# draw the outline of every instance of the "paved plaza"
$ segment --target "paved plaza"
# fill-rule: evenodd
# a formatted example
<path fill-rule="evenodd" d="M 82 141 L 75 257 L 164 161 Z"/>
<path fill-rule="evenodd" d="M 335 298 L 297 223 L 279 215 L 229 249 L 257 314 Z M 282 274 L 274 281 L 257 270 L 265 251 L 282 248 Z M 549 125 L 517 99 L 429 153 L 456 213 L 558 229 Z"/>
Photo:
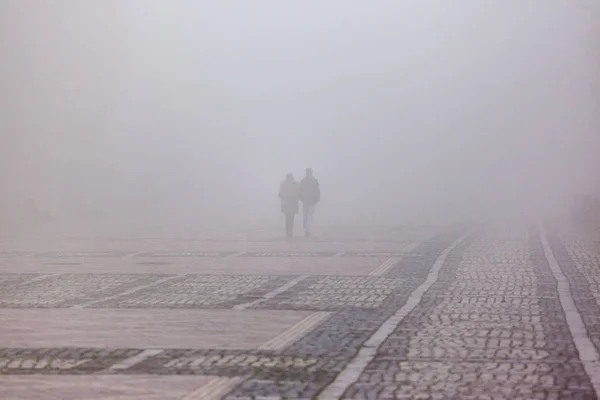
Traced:
<path fill-rule="evenodd" d="M 270 230 L 214 235 L 192 233 L 161 237 L 84 235 L 43 240 L 3 240 L 0 249 L 0 400 L 69 400 L 416 399 L 596 399 L 600 389 L 600 236 L 568 227 L 513 224 L 509 226 L 468 227 L 464 226 L 324 228 L 314 238 L 287 240 Z"/>

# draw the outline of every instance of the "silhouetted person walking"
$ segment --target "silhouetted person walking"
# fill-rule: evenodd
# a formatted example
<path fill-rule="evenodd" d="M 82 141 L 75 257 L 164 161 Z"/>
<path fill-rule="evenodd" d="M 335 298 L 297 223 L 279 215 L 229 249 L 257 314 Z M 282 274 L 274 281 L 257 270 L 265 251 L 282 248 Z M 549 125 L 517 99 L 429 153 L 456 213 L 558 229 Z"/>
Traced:
<path fill-rule="evenodd" d="M 293 234 L 294 222 L 295 216 L 299 210 L 298 198 L 299 186 L 292 174 L 287 174 L 286 180 L 281 183 L 279 193 L 279 197 L 281 200 L 281 210 L 285 216 L 286 235 L 290 238 Z"/>
<path fill-rule="evenodd" d="M 305 234 L 308 238 L 311 234 L 315 209 L 316 205 L 320 200 L 320 189 L 318 180 L 313 176 L 313 172 L 311 168 L 307 168 L 305 177 L 301 182 L 299 188 L 299 198 L 303 205 L 303 223 L 305 231 Z"/>

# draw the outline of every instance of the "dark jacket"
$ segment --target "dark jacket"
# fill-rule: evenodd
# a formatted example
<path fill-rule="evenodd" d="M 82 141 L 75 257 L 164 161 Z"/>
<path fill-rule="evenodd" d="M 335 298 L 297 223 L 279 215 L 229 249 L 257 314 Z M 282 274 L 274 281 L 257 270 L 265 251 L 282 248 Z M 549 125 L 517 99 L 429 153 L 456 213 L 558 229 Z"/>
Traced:
<path fill-rule="evenodd" d="M 279 197 L 281 200 L 281 211 L 285 214 L 294 214 L 298 213 L 299 209 L 298 198 L 298 189 L 299 187 L 297 182 L 293 180 L 292 181 L 286 180 L 281 183 L 279 193 Z"/>
<path fill-rule="evenodd" d="M 317 204 L 320 200 L 320 189 L 318 180 L 313 177 L 305 177 L 301 182 L 299 188 L 299 198 L 304 204 L 313 205 Z"/>

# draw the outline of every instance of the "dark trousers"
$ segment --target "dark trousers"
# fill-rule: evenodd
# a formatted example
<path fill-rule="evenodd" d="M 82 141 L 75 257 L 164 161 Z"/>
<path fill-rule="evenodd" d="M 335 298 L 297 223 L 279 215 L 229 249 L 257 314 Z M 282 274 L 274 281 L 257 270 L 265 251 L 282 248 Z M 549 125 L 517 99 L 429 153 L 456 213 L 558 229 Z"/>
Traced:
<path fill-rule="evenodd" d="M 292 236 L 293 232 L 294 226 L 295 213 L 286 213 L 285 216 L 285 220 L 286 232 L 287 236 Z"/>

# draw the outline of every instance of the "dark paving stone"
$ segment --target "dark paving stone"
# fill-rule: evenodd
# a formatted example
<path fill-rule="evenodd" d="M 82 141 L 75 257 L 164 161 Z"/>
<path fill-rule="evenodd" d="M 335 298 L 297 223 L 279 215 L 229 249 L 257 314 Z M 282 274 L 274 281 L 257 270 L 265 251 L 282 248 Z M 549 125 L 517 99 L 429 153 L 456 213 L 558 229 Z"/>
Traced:
<path fill-rule="evenodd" d="M 62 348 L 52 349 L 37 348 L 27 349 L 12 349 L 0 348 L 0 374 L 17 374 L 21 375 L 32 374 L 65 374 L 72 375 L 97 373 L 120 361 L 139 354 L 142 350 L 136 349 L 106 349 L 74 348 L 66 349 Z"/>
<path fill-rule="evenodd" d="M 260 299 L 266 294 L 285 284 L 296 277 L 294 276 L 274 276 L 240 275 L 233 276 L 221 275 L 201 275 L 191 274 L 139 290 L 134 293 L 94 304 L 93 308 L 179 308 L 195 309 L 218 308 L 231 308 L 239 304 L 244 304 Z"/>
<path fill-rule="evenodd" d="M 90 301 L 97 300 L 122 293 L 136 287 L 150 284 L 156 281 L 169 276 L 168 274 L 99 274 L 83 273 L 81 274 L 62 274 L 24 283 L 20 285 L 4 287 L 0 294 L 0 307 L 7 308 L 46 308 L 69 307 Z"/>

